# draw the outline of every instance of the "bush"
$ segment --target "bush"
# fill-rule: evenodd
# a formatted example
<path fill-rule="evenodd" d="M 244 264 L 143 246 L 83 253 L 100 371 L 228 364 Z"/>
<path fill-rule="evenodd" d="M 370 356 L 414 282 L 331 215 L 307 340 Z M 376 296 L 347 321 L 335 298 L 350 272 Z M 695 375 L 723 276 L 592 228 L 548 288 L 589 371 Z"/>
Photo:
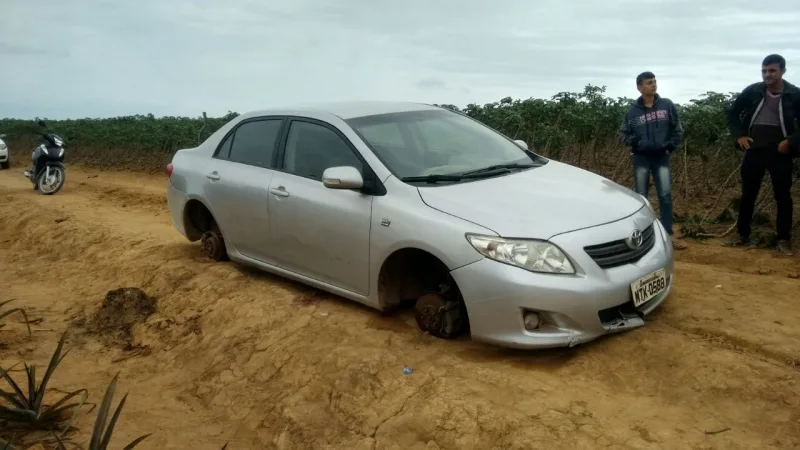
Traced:
<path fill-rule="evenodd" d="M 634 100 L 629 98 L 609 98 L 605 96 L 605 87 L 588 85 L 579 93 L 562 92 L 548 99 L 513 100 L 509 97 L 484 105 L 468 104 L 464 109 L 451 105 L 439 105 L 457 110 L 490 126 L 515 139 L 525 140 L 531 147 L 557 158 L 574 149 L 588 145 L 594 149 L 603 144 L 616 141 L 616 134 L 626 110 Z M 159 155 L 164 159 L 179 149 L 194 146 L 239 114 L 231 112 L 220 118 L 156 117 L 151 114 L 108 118 L 93 118 L 62 120 L 46 120 L 48 127 L 64 138 L 71 151 L 68 157 L 89 156 L 87 152 L 100 152 L 105 160 L 128 160 L 130 151 L 145 152 L 151 157 Z M 733 145 L 725 126 L 724 109 L 733 100 L 733 96 L 708 91 L 699 99 L 678 106 L 686 132 L 685 143 L 690 152 L 710 146 L 724 145 L 732 149 Z M 37 131 L 36 120 L 0 119 L 0 132 L 4 133 L 20 152 L 29 153 Z"/>

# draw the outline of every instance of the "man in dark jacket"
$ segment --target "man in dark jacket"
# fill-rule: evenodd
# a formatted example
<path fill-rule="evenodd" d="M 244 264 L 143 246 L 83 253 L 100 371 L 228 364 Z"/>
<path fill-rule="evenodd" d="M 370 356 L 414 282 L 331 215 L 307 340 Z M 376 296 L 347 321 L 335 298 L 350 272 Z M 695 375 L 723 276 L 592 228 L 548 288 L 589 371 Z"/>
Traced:
<path fill-rule="evenodd" d="M 800 89 L 783 79 L 786 68 L 785 58 L 774 54 L 766 57 L 762 63 L 762 81 L 746 87 L 737 97 L 727 113 L 727 121 L 730 132 L 736 140 L 737 146 L 745 152 L 741 168 L 742 184 L 742 194 L 737 224 L 738 236 L 725 242 L 729 246 L 748 245 L 751 232 L 751 224 L 755 204 L 765 172 L 769 170 L 777 207 L 777 250 L 784 255 L 792 255 L 791 243 L 792 211 L 793 206 L 791 197 L 792 175 L 792 158 L 797 157 L 800 146 L 800 128 L 795 124 L 795 120 L 800 120 Z"/>
<path fill-rule="evenodd" d="M 670 99 L 661 97 L 656 92 L 657 88 L 656 77 L 652 72 L 644 72 L 636 77 L 637 88 L 641 94 L 628 111 L 619 130 L 619 139 L 622 144 L 631 148 L 634 168 L 634 182 L 636 193 L 648 197 L 650 176 L 652 174 L 658 196 L 661 222 L 669 235 L 675 249 L 685 249 L 687 244 L 673 239 L 670 156 L 680 145 L 683 130 L 676 107 Z"/>

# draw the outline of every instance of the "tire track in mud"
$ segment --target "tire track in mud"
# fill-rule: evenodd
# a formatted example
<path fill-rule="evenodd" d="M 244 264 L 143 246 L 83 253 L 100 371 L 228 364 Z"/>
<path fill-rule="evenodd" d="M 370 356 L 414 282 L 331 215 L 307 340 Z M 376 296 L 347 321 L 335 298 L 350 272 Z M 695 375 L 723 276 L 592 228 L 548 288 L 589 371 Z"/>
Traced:
<path fill-rule="evenodd" d="M 713 330 L 702 318 L 715 312 L 698 309 L 704 296 L 692 296 L 704 277 L 718 277 L 713 268 L 681 270 L 676 293 L 644 328 L 574 349 L 531 353 L 490 348 L 467 341 L 442 341 L 418 335 L 406 314 L 385 318 L 362 306 L 318 292 L 312 302 L 301 301 L 310 289 L 230 263 L 209 263 L 173 229 L 157 195 L 158 181 L 117 185 L 119 191 L 98 199 L 103 181 L 78 173 L 89 188 L 75 186 L 52 197 L 37 196 L 27 185 L 0 173 L 0 256 L 19 284 L 45 284 L 36 273 L 44 268 L 68 281 L 59 284 L 64 296 L 58 301 L 39 299 L 36 308 L 66 318 L 92 313 L 108 289 L 136 285 L 158 299 L 158 313 L 133 330 L 136 343 L 149 346 L 152 354 L 107 366 L 106 372 L 121 369 L 128 382 L 145 382 L 148 388 L 131 392 L 125 415 L 144 431 L 144 414 L 158 407 L 162 398 L 181 398 L 192 421 L 164 424 L 147 442 L 154 448 L 186 448 L 179 439 L 193 433 L 209 439 L 205 448 L 219 448 L 218 442 L 231 441 L 229 448 L 531 448 L 548 441 L 548 448 L 749 448 L 782 448 L 800 440 L 800 416 L 784 402 L 799 395 L 797 371 L 703 342 L 672 328 L 669 322 L 693 320 L 692 326 Z M 104 354 L 107 361 L 119 355 L 86 338 L 82 354 Z M 731 426 L 732 431 L 710 438 L 703 430 Z M 415 368 L 412 375 L 402 375 L 404 364 Z M 787 299 L 779 299 L 783 309 L 791 306 Z M 144 183 L 143 196 L 134 187 Z M 121 422 L 123 432 L 134 425 Z M 747 304 L 732 304 L 741 312 Z"/>

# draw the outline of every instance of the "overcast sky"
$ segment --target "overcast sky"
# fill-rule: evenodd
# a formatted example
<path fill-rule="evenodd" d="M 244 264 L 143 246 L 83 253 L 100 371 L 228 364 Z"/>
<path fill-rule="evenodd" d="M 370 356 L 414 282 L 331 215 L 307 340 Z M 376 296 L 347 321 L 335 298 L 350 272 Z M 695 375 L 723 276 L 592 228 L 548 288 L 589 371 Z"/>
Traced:
<path fill-rule="evenodd" d="M 795 0 L 772 0 L 768 8 L 760 8 L 751 0 L 496 0 L 74 0 L 0 0 L 0 117 L 96 117 L 131 114 L 180 115 L 199 116 L 203 110 L 216 117 L 230 110 L 240 112 L 293 102 L 363 99 L 407 100 L 450 104 L 487 103 L 509 96 L 515 98 L 550 97 L 561 91 L 581 91 L 586 84 L 607 85 L 609 95 L 636 97 L 634 76 L 645 69 L 657 73 L 660 94 L 682 103 L 707 91 L 731 92 L 760 79 L 760 62 L 768 53 L 779 52 L 788 60 L 787 80 L 800 84 L 800 35 L 800 11 Z"/>

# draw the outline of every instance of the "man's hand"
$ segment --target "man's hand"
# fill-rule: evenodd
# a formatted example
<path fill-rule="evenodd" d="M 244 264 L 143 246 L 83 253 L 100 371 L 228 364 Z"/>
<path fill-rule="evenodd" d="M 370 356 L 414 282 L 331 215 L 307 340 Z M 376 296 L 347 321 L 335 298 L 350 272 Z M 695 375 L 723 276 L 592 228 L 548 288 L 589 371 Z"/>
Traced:
<path fill-rule="evenodd" d="M 753 140 L 753 139 L 747 136 L 744 136 L 737 139 L 738 146 L 739 145 L 742 149 L 747 150 L 750 148 L 750 142 L 754 141 Z"/>
<path fill-rule="evenodd" d="M 779 144 L 778 148 L 780 153 L 788 153 L 790 149 L 790 145 L 788 141 L 789 140 L 784 140 Z"/>

